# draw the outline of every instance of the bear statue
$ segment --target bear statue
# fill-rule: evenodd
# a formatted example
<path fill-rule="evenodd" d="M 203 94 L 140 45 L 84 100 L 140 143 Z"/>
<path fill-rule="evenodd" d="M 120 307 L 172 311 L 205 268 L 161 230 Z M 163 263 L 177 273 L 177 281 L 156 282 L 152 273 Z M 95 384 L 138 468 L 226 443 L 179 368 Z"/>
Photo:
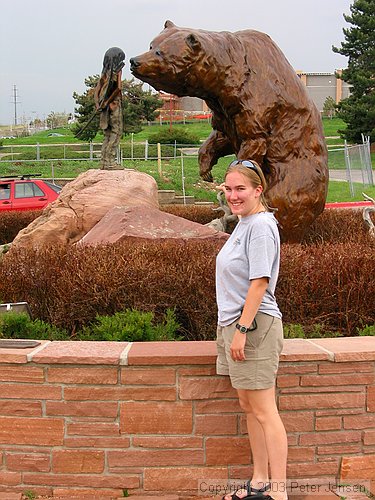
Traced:
<path fill-rule="evenodd" d="M 269 205 L 277 209 L 276 214 L 284 241 L 300 241 L 306 229 L 324 209 L 328 183 L 327 153 L 320 114 L 307 93 L 305 87 L 281 51 L 268 35 L 254 30 L 247 30 L 236 32 L 216 32 L 178 27 L 170 21 L 166 21 L 164 29 L 151 43 L 149 51 L 130 59 L 131 70 L 134 76 L 160 90 L 180 96 L 197 96 L 205 101 L 212 112 L 212 132 L 199 151 L 200 176 L 204 179 L 212 182 L 211 169 L 220 157 L 234 153 L 238 159 L 254 159 L 260 164 L 268 182 L 268 188 L 265 194 Z"/>

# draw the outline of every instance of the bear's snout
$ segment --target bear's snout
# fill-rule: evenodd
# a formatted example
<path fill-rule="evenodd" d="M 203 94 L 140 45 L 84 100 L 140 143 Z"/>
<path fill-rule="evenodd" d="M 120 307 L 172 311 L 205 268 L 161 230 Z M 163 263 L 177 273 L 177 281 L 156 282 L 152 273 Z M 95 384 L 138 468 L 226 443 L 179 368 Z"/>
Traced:
<path fill-rule="evenodd" d="M 130 59 L 130 68 L 131 70 L 135 69 L 140 66 L 140 62 L 138 61 L 136 57 Z"/>

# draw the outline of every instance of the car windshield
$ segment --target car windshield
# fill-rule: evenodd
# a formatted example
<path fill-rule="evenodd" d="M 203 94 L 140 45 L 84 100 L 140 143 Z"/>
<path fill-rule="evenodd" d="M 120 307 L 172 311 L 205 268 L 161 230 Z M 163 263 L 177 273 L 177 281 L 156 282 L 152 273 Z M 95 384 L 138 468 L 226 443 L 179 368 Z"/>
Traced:
<path fill-rule="evenodd" d="M 57 193 L 61 193 L 60 192 L 62 189 L 62 187 L 58 185 L 52 183 L 48 181 L 45 181 L 45 184 L 49 186 L 51 189 Z"/>

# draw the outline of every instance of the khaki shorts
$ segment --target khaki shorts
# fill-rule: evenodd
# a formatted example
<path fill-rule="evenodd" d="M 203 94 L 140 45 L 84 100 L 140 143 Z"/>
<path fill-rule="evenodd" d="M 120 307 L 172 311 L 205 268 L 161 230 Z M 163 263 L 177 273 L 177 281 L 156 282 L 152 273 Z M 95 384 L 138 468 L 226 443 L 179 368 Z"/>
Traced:
<path fill-rule="evenodd" d="M 245 355 L 245 360 L 236 362 L 231 358 L 230 351 L 230 347 L 233 336 L 236 330 L 235 326 L 238 320 L 231 324 L 225 327 L 217 326 L 217 348 L 218 352 L 217 363 L 217 374 L 230 376 L 232 386 L 236 389 L 245 389 L 249 390 L 262 389 L 266 389 L 274 386 L 278 368 L 279 358 L 283 345 L 283 332 L 282 321 L 278 318 L 262 313 L 258 312 L 256 316 L 257 328 L 246 334 Z"/>

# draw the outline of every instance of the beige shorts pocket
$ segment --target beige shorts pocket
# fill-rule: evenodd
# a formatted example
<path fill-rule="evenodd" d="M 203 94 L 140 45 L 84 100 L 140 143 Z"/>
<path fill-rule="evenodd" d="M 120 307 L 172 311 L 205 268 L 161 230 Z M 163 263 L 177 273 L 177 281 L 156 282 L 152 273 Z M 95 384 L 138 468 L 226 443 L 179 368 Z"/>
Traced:
<path fill-rule="evenodd" d="M 246 345 L 245 349 L 250 348 L 251 350 L 258 349 L 261 345 L 265 339 L 272 326 L 275 319 L 274 317 L 266 314 L 258 313 L 256 316 L 257 328 L 252 331 L 247 333 L 247 338 Z"/>

